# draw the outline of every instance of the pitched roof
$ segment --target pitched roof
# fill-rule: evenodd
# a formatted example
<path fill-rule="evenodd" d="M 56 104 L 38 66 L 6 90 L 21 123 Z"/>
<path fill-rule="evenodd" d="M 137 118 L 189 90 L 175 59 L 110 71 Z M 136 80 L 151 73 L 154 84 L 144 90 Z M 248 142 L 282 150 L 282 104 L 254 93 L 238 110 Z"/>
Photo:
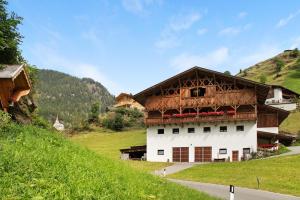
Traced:
<path fill-rule="evenodd" d="M 196 66 L 194 67 L 189 69 L 172 77 L 161 82 L 138 93 L 134 95 L 134 99 L 141 103 L 143 106 L 145 95 L 150 94 L 154 91 L 158 89 L 160 89 L 161 86 L 169 84 L 172 82 L 176 81 L 182 77 L 197 71 L 203 73 L 214 75 L 218 77 L 230 79 L 235 80 L 238 82 L 236 83 L 244 84 L 250 86 L 256 87 L 257 91 L 257 98 L 260 103 L 264 103 L 266 99 L 270 87 L 267 85 L 250 80 L 243 78 L 225 74 L 223 73 L 204 68 Z"/>
<path fill-rule="evenodd" d="M 3 67 L 3 69 L 0 69 L 0 78 L 11 79 L 12 79 L 19 75 L 19 73 L 23 70 L 24 64 L 21 64 L 17 65 L 2 65 Z"/>

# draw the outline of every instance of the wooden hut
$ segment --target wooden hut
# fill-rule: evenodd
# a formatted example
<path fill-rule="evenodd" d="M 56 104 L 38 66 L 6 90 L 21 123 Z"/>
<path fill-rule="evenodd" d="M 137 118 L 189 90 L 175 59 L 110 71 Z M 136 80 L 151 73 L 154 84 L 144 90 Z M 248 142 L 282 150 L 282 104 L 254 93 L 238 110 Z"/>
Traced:
<path fill-rule="evenodd" d="M 2 111 L 3 109 L 6 113 L 8 111 L 8 107 L 16 102 L 18 102 L 22 96 L 24 96 L 28 95 L 31 89 L 31 86 L 23 64 L 19 65 L 1 65 L 0 72 L 0 100 L 1 104 L 0 104 Z"/>

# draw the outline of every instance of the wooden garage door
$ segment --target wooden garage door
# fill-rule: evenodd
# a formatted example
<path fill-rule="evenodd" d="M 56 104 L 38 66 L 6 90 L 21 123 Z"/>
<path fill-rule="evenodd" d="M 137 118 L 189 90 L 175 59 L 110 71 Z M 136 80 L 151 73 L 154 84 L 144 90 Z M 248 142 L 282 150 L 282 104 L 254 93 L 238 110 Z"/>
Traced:
<path fill-rule="evenodd" d="M 187 147 L 173 147 L 173 162 L 189 162 L 189 148 Z"/>
<path fill-rule="evenodd" d="M 195 162 L 211 162 L 212 160 L 212 147 L 195 147 Z"/>
<path fill-rule="evenodd" d="M 232 161 L 239 161 L 239 151 L 232 151 Z"/>

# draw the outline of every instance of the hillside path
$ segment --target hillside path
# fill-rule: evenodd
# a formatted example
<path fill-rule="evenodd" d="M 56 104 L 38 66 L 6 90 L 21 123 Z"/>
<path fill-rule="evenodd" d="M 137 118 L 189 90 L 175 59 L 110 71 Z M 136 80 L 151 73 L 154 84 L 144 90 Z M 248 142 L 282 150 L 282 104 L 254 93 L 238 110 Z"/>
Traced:
<path fill-rule="evenodd" d="M 198 164 L 192 163 L 175 163 L 172 165 L 167 167 L 163 169 L 154 171 L 155 176 L 156 175 L 163 176 L 164 172 L 164 169 L 166 170 L 165 175 L 168 175 L 176 173 L 181 171 L 192 167 Z"/>
<path fill-rule="evenodd" d="M 253 189 L 244 188 L 240 187 L 235 187 L 235 200 L 300 200 L 300 197 L 298 197 L 276 193 L 265 191 Z M 206 183 L 202 183 L 190 181 L 177 180 L 173 179 L 167 179 L 169 180 L 176 183 L 189 187 L 208 194 L 222 199 L 229 200 L 229 186 L 213 184 Z"/>

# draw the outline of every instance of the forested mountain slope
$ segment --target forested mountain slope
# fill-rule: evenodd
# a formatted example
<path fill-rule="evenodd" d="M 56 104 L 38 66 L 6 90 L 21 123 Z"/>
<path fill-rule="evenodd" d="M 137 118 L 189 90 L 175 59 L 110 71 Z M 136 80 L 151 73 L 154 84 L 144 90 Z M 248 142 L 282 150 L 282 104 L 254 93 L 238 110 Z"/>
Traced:
<path fill-rule="evenodd" d="M 285 87 L 298 93 L 300 93 L 300 53 L 297 48 L 293 50 L 287 50 L 274 57 L 267 60 L 261 62 L 244 70 L 241 70 L 237 76 L 269 84 L 281 85 Z M 300 116 L 300 110 L 291 113 L 287 119 L 283 122 L 281 126 L 281 130 L 293 133 L 300 133 L 300 122 L 299 124 Z"/>
<path fill-rule="evenodd" d="M 111 106 L 114 102 L 114 98 L 102 84 L 95 81 L 91 79 L 85 78 L 82 79 L 52 70 L 39 70 L 37 76 L 36 93 L 35 98 L 37 103 L 38 109 L 38 113 L 50 121 L 54 121 L 57 115 L 67 126 L 79 126 L 82 121 L 86 120 L 92 104 L 98 102 L 100 103 L 100 108 L 102 112 L 105 111 L 106 107 Z"/>

